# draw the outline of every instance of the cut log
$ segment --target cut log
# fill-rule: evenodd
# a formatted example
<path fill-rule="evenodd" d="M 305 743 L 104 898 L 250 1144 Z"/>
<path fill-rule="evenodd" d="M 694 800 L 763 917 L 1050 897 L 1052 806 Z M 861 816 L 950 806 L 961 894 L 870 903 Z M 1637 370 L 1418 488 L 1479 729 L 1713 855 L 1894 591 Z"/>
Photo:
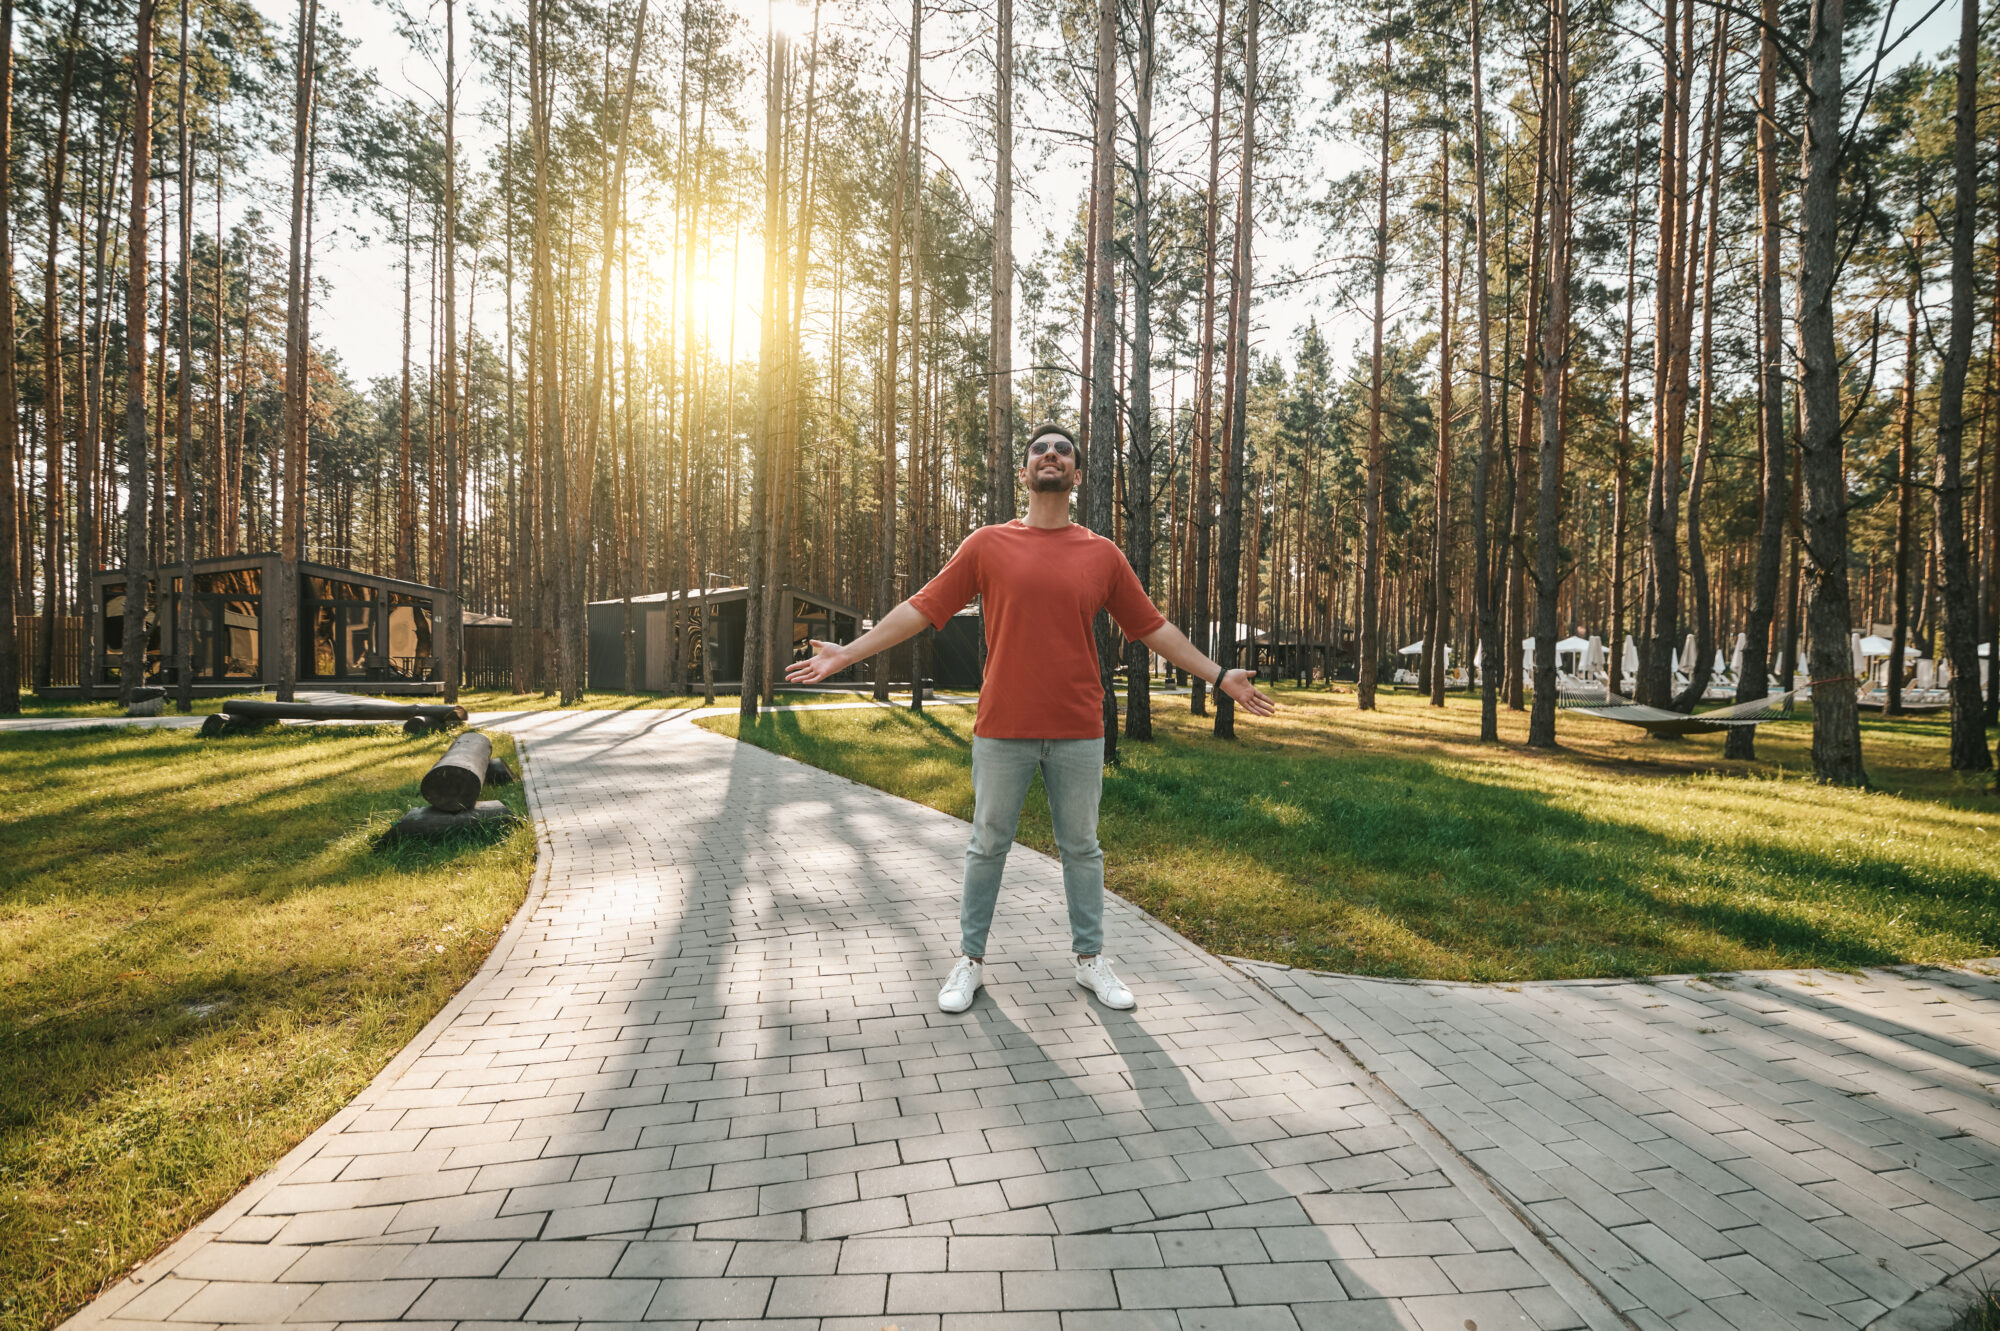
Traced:
<path fill-rule="evenodd" d="M 494 757 L 488 762 L 485 780 L 487 785 L 494 786 L 510 784 L 517 778 L 502 758 Z"/>
<path fill-rule="evenodd" d="M 336 702 L 281 702 L 263 699 L 229 699 L 223 703 L 223 712 L 235 717 L 275 720 L 326 720 L 405 721 L 419 716 L 433 726 L 460 725 L 468 718 L 464 708 L 445 704 L 404 704 L 360 699 Z"/>
<path fill-rule="evenodd" d="M 471 731 L 457 737 L 422 780 L 420 790 L 424 798 L 432 807 L 448 813 L 456 813 L 472 808 L 478 801 L 491 757 L 491 740 L 481 732 Z"/>
<path fill-rule="evenodd" d="M 405 734 L 415 737 L 419 737 L 429 734 L 433 727 L 430 722 L 422 717 L 411 717 L 403 722 L 403 730 Z"/>
<path fill-rule="evenodd" d="M 467 830 L 489 828 L 504 829 L 519 821 L 519 816 L 500 801 L 478 801 L 473 807 L 459 812 L 445 812 L 429 806 L 414 806 L 383 835 L 384 843 L 407 841 L 433 842 Z"/>
<path fill-rule="evenodd" d="M 230 721 L 228 717 L 219 713 L 208 715 L 204 720 L 200 728 L 200 732 L 203 737 L 214 737 L 226 733 L 230 727 Z"/>

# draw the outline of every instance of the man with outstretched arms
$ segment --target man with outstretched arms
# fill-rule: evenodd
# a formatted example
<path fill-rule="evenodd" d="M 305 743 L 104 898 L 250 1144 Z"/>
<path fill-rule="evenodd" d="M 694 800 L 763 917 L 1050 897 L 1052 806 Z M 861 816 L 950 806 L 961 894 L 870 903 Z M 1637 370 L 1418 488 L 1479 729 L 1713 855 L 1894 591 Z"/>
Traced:
<path fill-rule="evenodd" d="M 988 651 L 971 752 L 975 810 L 965 867 L 961 903 L 962 951 L 939 992 L 939 1007 L 950 1014 L 966 1011 L 981 986 L 987 936 L 1006 859 L 1030 781 L 1042 772 L 1061 858 L 1078 982 L 1111 1008 L 1130 1009 L 1136 1001 L 1102 954 L 1103 857 L 1096 837 L 1103 764 L 1103 694 L 1091 620 L 1105 608 L 1124 632 L 1173 665 L 1213 684 L 1251 714 L 1268 717 L 1275 706 L 1242 669 L 1224 672 L 1161 616 L 1115 544 L 1070 521 L 1070 500 L 1080 478 L 1081 456 L 1068 429 L 1046 422 L 1032 432 L 1020 475 L 1030 494 L 1026 518 L 980 528 L 968 536 L 938 576 L 850 645 L 814 641 L 815 656 L 786 670 L 789 683 L 815 683 L 911 638 L 928 624 L 939 629 L 976 595 L 980 597 Z"/>

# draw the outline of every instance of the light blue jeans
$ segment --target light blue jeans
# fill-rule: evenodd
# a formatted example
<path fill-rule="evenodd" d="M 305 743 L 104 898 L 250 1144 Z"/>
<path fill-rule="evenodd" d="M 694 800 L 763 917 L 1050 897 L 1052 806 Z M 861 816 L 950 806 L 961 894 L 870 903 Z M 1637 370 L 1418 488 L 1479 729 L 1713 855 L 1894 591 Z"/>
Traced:
<path fill-rule="evenodd" d="M 1061 859 L 1074 952 L 1089 956 L 1102 951 L 1103 857 L 1097 838 L 1104 755 L 1103 739 L 997 739 L 974 736 L 972 754 L 972 779 L 975 796 L 973 832 L 967 849 L 961 903 L 962 953 L 972 957 L 985 957 L 988 934 L 1005 865 L 1028 789 L 1037 770 L 1041 772 L 1051 811 L 1054 835 Z"/>

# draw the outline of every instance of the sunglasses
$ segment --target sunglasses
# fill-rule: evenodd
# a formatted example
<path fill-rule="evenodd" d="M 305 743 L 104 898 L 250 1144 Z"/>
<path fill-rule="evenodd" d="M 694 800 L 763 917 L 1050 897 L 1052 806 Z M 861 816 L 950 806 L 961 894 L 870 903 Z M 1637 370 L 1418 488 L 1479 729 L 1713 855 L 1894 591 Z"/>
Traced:
<path fill-rule="evenodd" d="M 1030 456 L 1041 456 L 1052 449 L 1060 455 L 1066 457 L 1072 456 L 1074 452 L 1073 442 L 1059 436 L 1046 436 L 1033 442 L 1029 449 Z"/>

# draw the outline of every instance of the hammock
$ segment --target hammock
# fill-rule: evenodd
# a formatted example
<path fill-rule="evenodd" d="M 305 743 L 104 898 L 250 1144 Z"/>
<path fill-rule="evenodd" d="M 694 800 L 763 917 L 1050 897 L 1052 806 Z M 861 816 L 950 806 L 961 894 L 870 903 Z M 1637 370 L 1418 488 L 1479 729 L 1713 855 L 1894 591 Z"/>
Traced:
<path fill-rule="evenodd" d="M 1799 691 L 1794 690 L 1695 715 L 1689 715 L 1634 703 L 1614 695 L 1598 700 L 1585 697 L 1562 697 L 1558 703 L 1560 709 L 1580 712 L 1593 717 L 1630 724 L 1659 735 L 1685 735 L 1721 733 L 1738 726 L 1753 726 L 1775 719 L 1789 711 L 1792 700 Z"/>

